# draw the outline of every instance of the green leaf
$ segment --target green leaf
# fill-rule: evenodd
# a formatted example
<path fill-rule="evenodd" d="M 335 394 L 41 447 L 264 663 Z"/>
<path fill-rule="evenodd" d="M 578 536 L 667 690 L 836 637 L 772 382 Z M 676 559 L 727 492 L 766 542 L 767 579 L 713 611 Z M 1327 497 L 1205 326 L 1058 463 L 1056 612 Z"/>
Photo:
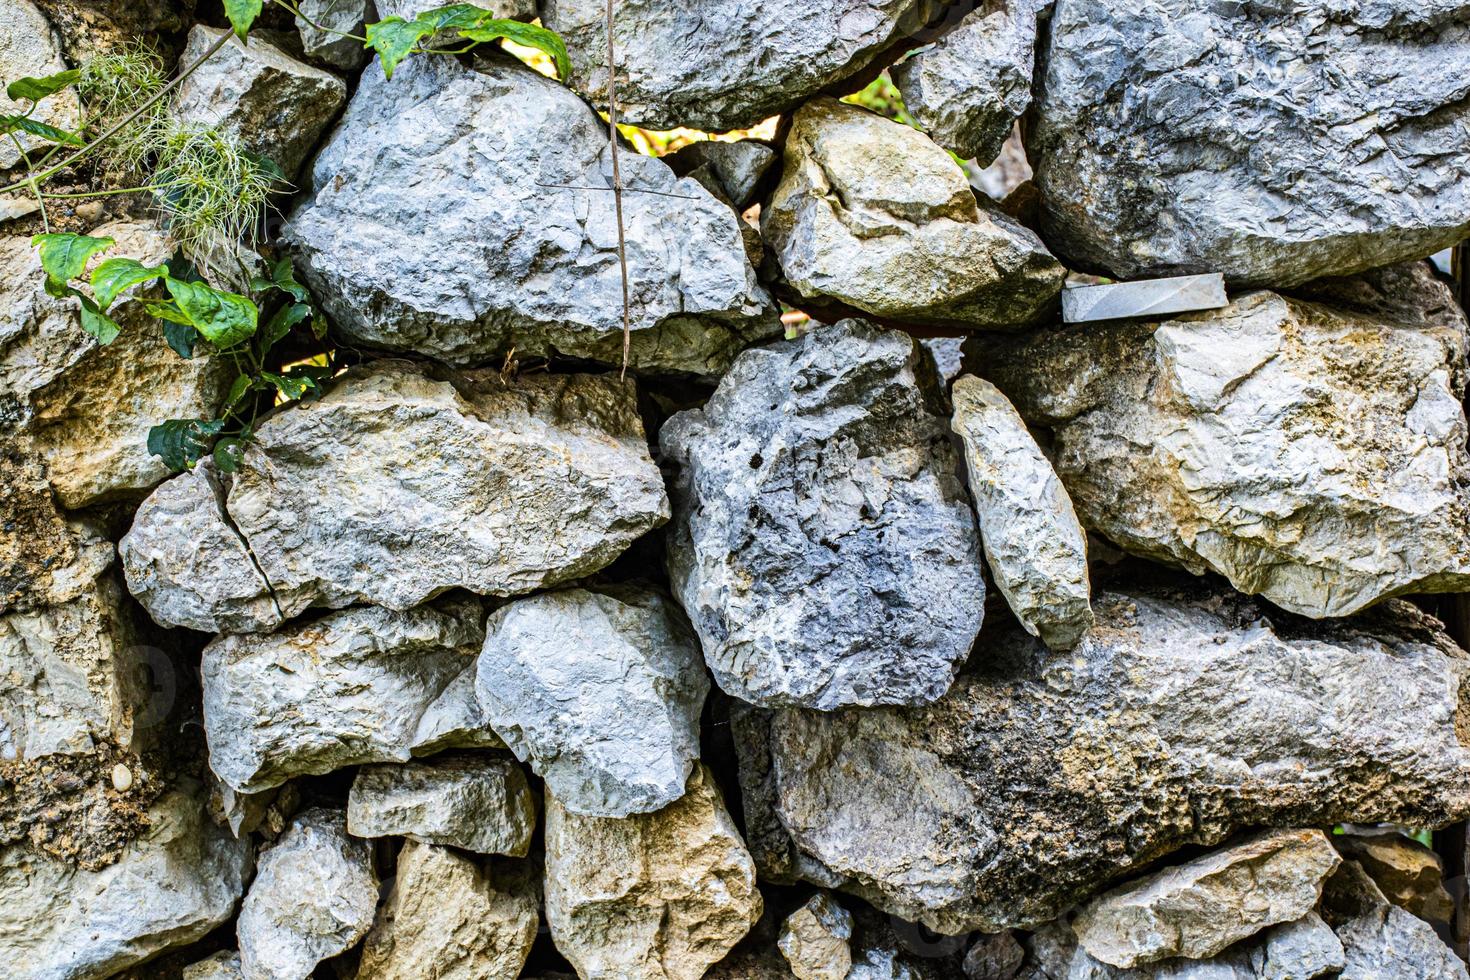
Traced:
<path fill-rule="evenodd" d="M 286 370 L 285 377 L 289 379 L 300 379 L 308 382 L 310 389 L 306 395 L 311 397 L 320 397 L 324 392 L 324 384 L 331 379 L 334 373 L 332 368 L 324 365 L 304 364 L 297 364 Z"/>
<path fill-rule="evenodd" d="M 263 0 L 224 0 L 223 4 L 225 12 L 237 36 L 244 41 L 249 30 L 262 11 Z"/>
<path fill-rule="evenodd" d="M 83 140 L 79 135 L 24 116 L 16 115 L 0 115 L 0 134 L 21 131 L 54 143 L 79 147 L 85 145 Z"/>
<path fill-rule="evenodd" d="M 491 16 L 486 8 L 471 3 L 457 3 L 423 11 L 415 16 L 415 21 L 429 25 L 432 31 L 475 27 Z"/>
<path fill-rule="evenodd" d="M 311 306 L 302 303 L 284 305 L 270 318 L 261 339 L 261 351 L 262 355 L 272 349 L 274 345 L 289 334 L 291 329 L 311 316 Z"/>
<path fill-rule="evenodd" d="M 225 400 L 224 410 L 227 411 L 231 409 L 242 399 L 252 386 L 252 380 L 248 375 L 240 374 L 234 380 Z"/>
<path fill-rule="evenodd" d="M 258 292 L 278 289 L 290 295 L 298 303 L 309 302 L 309 291 L 295 279 L 293 261 L 288 257 L 284 257 L 271 266 L 269 279 L 257 276 L 251 279 L 251 289 Z"/>
<path fill-rule="evenodd" d="M 261 372 L 261 378 L 275 386 L 278 391 L 288 400 L 296 400 L 302 397 L 309 388 L 313 387 L 314 383 L 311 379 L 300 377 L 287 377 L 269 372 Z"/>
<path fill-rule="evenodd" d="M 24 99 L 37 102 L 76 83 L 80 78 L 80 70 L 68 70 L 41 78 L 25 77 L 9 84 L 6 89 L 6 95 L 13 101 Z"/>
<path fill-rule="evenodd" d="M 112 246 L 116 241 L 108 236 L 99 238 L 69 233 L 53 233 L 33 236 L 32 245 L 38 247 L 43 268 L 52 282 L 65 283 L 80 276 L 92 256 Z"/>
<path fill-rule="evenodd" d="M 92 290 L 98 304 L 104 310 L 108 309 L 121 293 L 132 286 L 159 278 L 167 274 L 166 266 L 146 266 L 132 258 L 110 258 L 99 264 L 92 274 L 91 279 Z"/>
<path fill-rule="evenodd" d="M 245 443 L 241 438 L 229 437 L 218 441 L 213 450 L 213 459 L 218 469 L 223 473 L 232 473 L 236 471 L 243 454 Z"/>
<path fill-rule="evenodd" d="M 91 299 L 78 293 L 82 305 L 80 318 L 82 328 L 97 339 L 101 345 L 110 344 L 120 333 L 120 325 L 99 308 Z"/>
<path fill-rule="evenodd" d="M 191 324 L 207 339 L 222 351 L 245 341 L 255 334 L 258 327 L 258 308 L 246 297 L 217 290 L 203 283 L 188 283 L 169 277 L 164 280 L 168 291 Z"/>
<path fill-rule="evenodd" d="M 459 32 L 462 37 L 476 42 L 488 42 L 504 38 L 542 51 L 554 60 L 559 78 L 564 79 L 571 74 L 571 64 L 567 50 L 561 38 L 555 33 L 543 27 L 517 21 L 498 19 L 484 19 L 480 23 Z"/>
<path fill-rule="evenodd" d="M 172 471 L 183 471 L 210 451 L 208 442 L 224 428 L 224 420 L 184 419 L 167 420 L 150 428 L 147 440 L 147 447 L 150 454 L 159 456 Z"/>
<path fill-rule="evenodd" d="M 193 358 L 199 335 L 191 324 L 183 323 L 168 319 L 164 319 L 162 325 L 165 340 L 172 349 L 183 358 L 187 360 Z"/>
<path fill-rule="evenodd" d="M 393 16 L 365 27 L 366 47 L 378 53 L 386 78 L 390 79 L 395 68 L 412 50 L 421 39 L 435 31 L 432 26 L 419 20 L 408 22 L 401 17 Z"/>

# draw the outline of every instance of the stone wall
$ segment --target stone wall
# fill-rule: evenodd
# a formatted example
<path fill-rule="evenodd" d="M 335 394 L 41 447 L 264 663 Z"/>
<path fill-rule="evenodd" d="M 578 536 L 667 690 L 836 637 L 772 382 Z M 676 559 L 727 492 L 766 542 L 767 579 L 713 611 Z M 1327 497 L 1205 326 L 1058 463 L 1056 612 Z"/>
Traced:
<path fill-rule="evenodd" d="M 138 290 L 114 308 L 123 334 L 104 347 L 81 330 L 75 301 L 51 295 L 29 240 L 42 219 L 21 195 L 0 200 L 0 971 L 19 980 L 514 980 L 841 980 L 1460 978 L 1466 980 L 1465 820 L 1470 817 L 1470 666 L 1462 592 L 1470 591 L 1466 286 L 1426 259 L 1470 238 L 1470 4 L 1464 0 L 1192 4 L 1179 0 L 806 0 L 617 0 L 619 117 L 645 129 L 764 130 L 691 142 L 660 158 L 622 147 L 623 227 L 614 212 L 603 0 L 479 3 L 559 32 L 572 58 L 564 84 L 498 50 L 408 57 L 389 78 L 345 32 L 431 3 L 302 0 L 300 20 L 272 4 L 245 45 L 231 40 L 178 90 L 171 112 L 227 131 L 286 170 L 295 187 L 255 250 L 291 262 L 323 313 L 340 369 L 314 398 L 269 406 L 237 461 L 172 472 L 145 445 L 153 423 L 219 412 L 234 371 L 218 351 L 176 357 Z M 40 75 L 140 41 L 190 65 L 225 31 L 220 4 L 0 0 L 0 76 Z M 47 220 L 118 239 L 116 254 L 165 263 L 179 248 L 147 201 L 58 205 Z M 1062 322 L 1063 291 L 1117 283 L 1107 320 Z M 882 115 L 849 98 L 880 74 L 905 111 Z M 78 170 L 78 192 L 107 178 Z"/>

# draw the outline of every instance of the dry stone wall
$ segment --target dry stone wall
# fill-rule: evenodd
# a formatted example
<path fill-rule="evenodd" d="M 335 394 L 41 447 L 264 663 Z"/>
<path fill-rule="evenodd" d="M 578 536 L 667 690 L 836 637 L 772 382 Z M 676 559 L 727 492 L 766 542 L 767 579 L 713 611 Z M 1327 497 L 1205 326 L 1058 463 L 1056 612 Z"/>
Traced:
<path fill-rule="evenodd" d="M 603 0 L 477 0 L 472 8 L 558 31 L 570 56 L 566 80 L 519 48 L 411 54 L 390 73 L 353 35 L 436 6 L 424 0 L 270 0 L 246 41 L 229 38 L 225 3 L 0 0 L 0 77 L 40 76 L 148 45 L 187 76 L 165 102 L 169 117 L 272 160 L 292 185 L 250 238 L 206 251 L 137 195 L 97 202 L 116 160 L 66 171 L 74 195 L 48 204 L 0 191 L 0 975 L 18 980 L 1278 980 L 1466 980 L 1470 736 L 1470 506 L 1466 265 L 1425 260 L 1470 238 L 1470 1 L 1349 0 L 1193 4 L 1178 0 L 615 0 L 611 42 Z M 47 284 L 31 235 L 55 227 L 107 237 L 146 266 L 242 269 L 239 290 L 308 310 L 262 371 L 316 370 L 308 396 L 237 391 L 237 355 L 201 342 L 187 359 L 155 318 L 167 286 L 136 280 L 111 309 L 122 333 L 108 345 L 82 329 L 78 300 Z M 179 470 L 148 446 L 154 424 L 222 412 L 259 396 L 248 439 Z M 69 90 L 36 119 L 79 126 L 90 105 Z M 605 122 L 615 82 L 624 135 L 615 162 Z M 1107 320 L 1068 289 L 1108 283 Z M 0 186 L 34 144 L 0 145 Z M 1210 290 L 1135 282 L 1209 274 Z"/>

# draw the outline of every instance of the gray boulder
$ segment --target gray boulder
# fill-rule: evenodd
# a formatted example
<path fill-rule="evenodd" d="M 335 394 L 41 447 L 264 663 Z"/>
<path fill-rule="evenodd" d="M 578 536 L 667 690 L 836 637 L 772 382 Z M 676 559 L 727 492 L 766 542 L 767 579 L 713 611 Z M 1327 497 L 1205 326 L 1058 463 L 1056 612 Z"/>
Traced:
<path fill-rule="evenodd" d="M 795 115 L 787 141 L 781 181 L 762 217 L 762 234 L 779 260 L 783 276 L 803 298 L 834 300 L 879 317 L 928 326 L 1010 330 L 1034 324 L 1055 311 L 1066 272 L 1035 235 L 987 201 L 981 205 L 960 166 L 943 150 L 918 130 L 864 109 L 824 97 L 805 104 Z"/>
<path fill-rule="evenodd" d="M 1072 925 L 1082 947 L 1093 957 L 1114 966 L 1133 967 L 1173 957 L 1206 959 L 1268 927 L 1301 919 L 1316 907 L 1324 882 L 1342 860 L 1320 830 L 1275 830 L 1141 878 L 1099 896 L 1080 909 Z"/>
<path fill-rule="evenodd" d="M 969 488 L 976 505 L 982 544 L 994 580 L 1022 625 L 1054 649 L 1070 649 L 1092 624 L 1085 534 L 1065 489 L 1011 403 L 989 382 L 967 375 L 956 380 L 950 392 L 954 410 L 952 426 L 963 442 Z"/>
<path fill-rule="evenodd" d="M 539 929 L 538 897 L 534 883 L 523 874 L 508 873 L 500 864 L 490 869 L 450 849 L 409 841 L 399 853 L 393 885 L 364 944 L 356 980 L 510 980 L 518 978 Z"/>
<path fill-rule="evenodd" d="M 296 775 L 325 773 L 351 764 L 409 761 L 423 714 L 471 661 L 483 639 L 478 603 L 456 601 L 399 612 L 373 607 L 349 609 L 266 636 L 228 635 L 218 637 L 205 648 L 202 667 L 204 720 L 212 770 L 237 791 L 253 793 L 279 785 Z"/>
<path fill-rule="evenodd" d="M 1344 949 L 1345 961 L 1339 980 L 1379 980 L 1390 977 L 1406 980 L 1466 980 L 1470 975 L 1464 963 L 1437 935 L 1430 925 L 1397 906 L 1385 904 L 1374 908 L 1338 927 L 1336 931 Z"/>
<path fill-rule="evenodd" d="M 436 757 L 431 763 L 367 766 L 360 769 L 352 784 L 347 807 L 347 831 L 357 838 L 402 836 L 425 843 L 444 845 L 485 854 L 502 854 L 524 857 L 528 852 L 536 821 L 536 803 L 522 770 L 511 758 L 483 755 L 459 754 Z"/>
<path fill-rule="evenodd" d="M 506 749 L 504 742 L 490 725 L 488 717 L 475 691 L 477 662 L 471 662 L 441 693 L 420 717 L 418 727 L 413 739 L 413 755 L 428 756 L 447 749 Z"/>
<path fill-rule="evenodd" d="M 272 160 L 289 179 L 294 178 L 328 126 L 346 101 L 347 88 L 337 76 L 299 62 L 260 37 L 252 37 L 246 45 L 237 38 L 229 41 L 199 69 L 182 82 L 174 98 L 172 113 L 181 121 L 215 127 L 239 137 L 246 150 Z M 192 28 L 181 61 L 192 66 L 227 31 L 199 24 Z"/>
<path fill-rule="evenodd" d="M 1028 421 L 1053 430 L 1056 467 L 1085 525 L 1136 555 L 1226 576 L 1237 589 L 1309 617 L 1348 615 L 1392 594 L 1470 590 L 1470 464 L 1461 399 L 1465 385 L 1466 322 L 1446 290 L 1422 265 L 1408 276 L 1420 286 L 1402 296 L 1397 311 L 1368 312 L 1259 292 L 1242 295 L 1225 309 L 1163 321 L 1072 325 L 1017 338 L 992 338 L 967 349 Z"/>
<path fill-rule="evenodd" d="M 63 58 L 60 38 L 43 12 L 29 0 L 0 0 L 0 82 L 7 84 L 24 77 L 44 77 L 67 70 L 68 66 Z M 36 121 L 70 131 L 76 131 L 81 115 L 80 105 L 74 90 L 67 90 L 42 101 L 32 116 Z M 0 170 L 16 167 L 20 160 L 20 150 L 8 135 L 0 143 Z M 0 84 L 0 115 L 23 114 L 32 107 L 28 99 L 17 102 L 7 98 Z M 20 146 L 26 150 L 45 145 L 45 141 L 24 133 L 15 133 Z"/>
<path fill-rule="evenodd" d="M 1309 912 L 1301 919 L 1269 928 L 1254 938 L 1237 944 L 1208 959 L 1174 958 L 1132 968 L 1118 968 L 1091 957 L 1085 948 L 1077 947 L 1058 972 L 1040 974 L 1048 980 L 1314 980 L 1319 977 L 1334 976 L 1345 964 L 1344 948 L 1331 928 L 1315 913 Z M 1064 941 L 1064 948 L 1072 950 L 1072 941 Z"/>
<path fill-rule="evenodd" d="M 489 722 L 509 747 L 539 775 L 567 810 L 583 815 L 617 817 L 657 810 L 680 797 L 699 754 L 699 719 L 709 687 L 697 641 L 675 604 L 655 592 L 633 587 L 612 587 L 593 591 L 574 589 L 519 600 L 492 613 L 478 667 L 477 691 Z"/>
<path fill-rule="evenodd" d="M 341 34 L 355 34 L 362 37 L 365 24 L 379 19 L 373 0 L 298 0 L 296 5 L 302 16 L 298 16 L 295 21 L 305 55 L 341 69 L 352 70 L 360 67 L 367 60 L 368 52 L 362 42 Z"/>
<path fill-rule="evenodd" d="M 1470 812 L 1470 753 L 1455 735 L 1465 723 L 1458 693 L 1470 663 L 1433 620 L 1400 601 L 1348 621 L 1318 623 L 1285 616 L 1225 590 L 1156 589 L 1096 596 L 1097 625 L 1068 657 L 1056 657 L 1013 625 L 982 635 L 971 672 L 960 677 L 943 699 L 929 706 L 827 713 L 744 709 L 734 718 L 748 837 L 765 879 L 802 879 L 859 893 L 881 909 L 947 933 L 1035 926 L 1182 845 L 1219 843 L 1239 827 L 1316 826 L 1359 820 L 1436 827 Z"/>
<path fill-rule="evenodd" d="M 655 130 L 685 126 L 715 132 L 746 128 L 770 116 L 786 112 L 824 90 L 864 71 L 894 42 L 923 28 L 932 6 L 920 0 L 808 0 L 798 13 L 780 5 L 708 0 L 673 5 L 658 0 L 619 0 L 613 18 L 619 72 L 617 88 L 620 119 Z M 572 85 L 604 110 L 607 104 L 606 0 L 541 0 L 542 21 L 565 39 L 573 62 Z"/>
<path fill-rule="evenodd" d="M 704 408 L 674 415 L 659 432 L 662 452 L 679 469 L 672 485 L 677 515 L 667 543 L 674 588 L 700 637 L 706 660 L 722 690 L 750 703 L 832 709 L 852 705 L 911 704 L 932 701 L 944 693 L 980 629 L 984 597 L 975 521 L 958 478 L 937 382 L 927 358 L 908 335 L 851 320 L 815 329 L 796 340 L 749 351 L 739 358 Z"/>
<path fill-rule="evenodd" d="M 238 841 L 206 819 L 203 788 L 187 779 L 159 799 L 148 811 L 149 828 L 125 848 L 116 862 L 97 871 L 80 870 L 73 862 L 41 855 L 21 844 L 0 849 L 0 959 L 7 975 L 28 980 L 95 980 L 112 976 L 167 949 L 192 944 L 233 916 L 252 868 L 253 846 L 247 841 Z"/>
<path fill-rule="evenodd" d="M 492 56 L 467 69 L 450 58 L 408 58 L 388 82 L 377 68 L 367 71 L 346 115 L 314 166 L 313 193 L 296 211 L 284 233 L 302 262 L 303 273 L 348 342 L 380 349 L 417 352 L 459 365 L 488 362 L 513 349 L 520 357 L 564 355 L 620 364 L 623 353 L 623 308 L 606 127 L 591 109 L 566 88 L 505 56 Z M 631 364 L 641 370 L 720 374 L 742 347 L 780 331 L 776 310 L 745 257 L 740 218 L 691 179 L 679 179 L 658 159 L 625 152 L 620 160 L 625 184 L 658 193 L 630 193 L 623 201 L 630 284 Z"/>
<path fill-rule="evenodd" d="M 1470 66 L 1470 27 L 1457 0 L 1428 4 L 1399 0 L 1339 6 L 1326 0 L 1263 7 L 1164 0 L 1141 4 L 1116 0 L 1058 0 L 1052 17 L 1035 123 L 1027 143 L 1037 161 L 1044 237 L 1068 262 L 1119 278 L 1218 271 L 1235 284 L 1280 287 L 1427 255 L 1470 235 L 1470 142 L 1462 137 L 1470 116 L 1465 78 Z"/>
<path fill-rule="evenodd" d="M 1038 22 L 1038 0 L 1003 0 L 999 3 L 979 3 L 951 32 L 892 67 L 890 73 L 903 98 L 906 109 L 935 142 L 964 159 L 974 159 L 984 166 L 997 158 L 1016 120 L 1030 107 Z"/>
<path fill-rule="evenodd" d="M 756 202 L 756 192 L 766 176 L 779 160 L 777 152 L 766 145 L 753 139 L 746 139 L 730 142 L 707 139 L 691 143 L 662 158 L 679 177 L 692 176 L 718 196 L 722 197 L 738 210 L 743 211 Z"/>
<path fill-rule="evenodd" d="M 399 362 L 375 362 L 338 379 L 320 400 L 283 411 L 261 423 L 235 474 L 221 480 L 207 463 L 163 485 L 141 506 L 119 548 L 130 589 L 158 622 L 206 631 L 267 631 L 311 606 L 340 607 L 363 601 L 404 611 L 456 586 L 483 594 L 510 595 L 542 588 L 598 570 L 669 516 L 662 478 L 650 459 L 632 384 L 609 376 L 539 374 L 508 382 L 497 371 L 453 372 Z"/>
<path fill-rule="evenodd" d="M 280 839 L 261 854 L 258 871 L 243 904 L 236 926 L 244 980 L 305 980 L 319 962 L 352 948 L 372 928 L 378 896 L 378 881 L 372 866 L 370 844 L 348 837 L 342 812 L 316 808 L 297 815 Z"/>

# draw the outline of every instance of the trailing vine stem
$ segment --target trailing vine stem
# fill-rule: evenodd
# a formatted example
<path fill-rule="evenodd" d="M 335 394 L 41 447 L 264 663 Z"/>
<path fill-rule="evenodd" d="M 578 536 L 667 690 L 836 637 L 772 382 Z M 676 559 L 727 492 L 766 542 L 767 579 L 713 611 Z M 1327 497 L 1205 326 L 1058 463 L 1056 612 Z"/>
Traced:
<path fill-rule="evenodd" d="M 617 120 L 615 42 L 613 31 L 614 23 L 614 0 L 606 0 L 606 25 L 608 72 L 608 116 L 614 198 L 622 295 L 623 347 L 620 380 L 625 379 L 630 359 L 631 336 L 630 293 L 623 208 L 623 185 L 620 173 Z"/>

